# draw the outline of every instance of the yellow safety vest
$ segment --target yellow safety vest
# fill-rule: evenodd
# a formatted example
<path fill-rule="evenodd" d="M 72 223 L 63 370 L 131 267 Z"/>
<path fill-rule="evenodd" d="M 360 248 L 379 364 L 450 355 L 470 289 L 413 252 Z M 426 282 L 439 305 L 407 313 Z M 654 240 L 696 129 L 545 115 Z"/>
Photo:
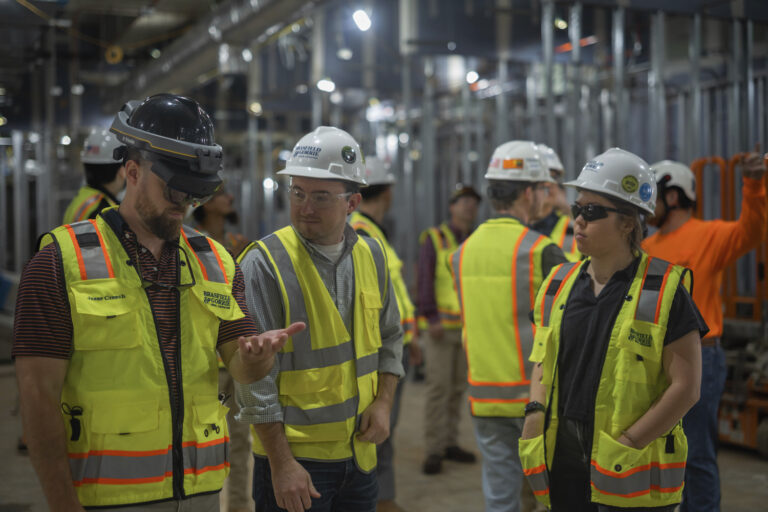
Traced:
<path fill-rule="evenodd" d="M 437 227 L 432 227 L 421 233 L 418 243 L 423 244 L 427 237 L 431 239 L 436 255 L 435 274 L 434 278 L 435 292 L 439 318 L 444 329 L 451 330 L 457 330 L 461 328 L 461 314 L 458 296 L 455 288 L 451 271 L 451 265 L 450 261 L 452 253 L 458 248 L 458 244 L 449 226 L 444 223 Z M 418 320 L 419 329 L 425 331 L 430 327 L 426 317 L 420 316 Z"/>
<path fill-rule="evenodd" d="M 403 341 L 405 345 L 411 342 L 416 332 L 415 315 L 415 307 L 410 298 L 407 287 L 402 275 L 403 263 L 380 228 L 366 217 L 358 212 L 354 212 L 350 215 L 349 222 L 354 230 L 361 230 L 371 237 L 376 238 L 380 241 L 386 253 L 389 272 L 397 302 L 404 335 Z"/>
<path fill-rule="evenodd" d="M 543 279 L 542 252 L 547 246 L 554 245 L 546 236 L 528 228 L 514 218 L 496 218 L 481 224 L 453 255 L 452 265 L 462 310 L 463 338 L 468 365 L 469 399 L 473 416 L 522 417 L 528 400 L 530 380 L 533 364 L 529 362 L 534 336 L 533 325 L 529 318 L 537 291 Z"/>
<path fill-rule="evenodd" d="M 181 380 L 184 416 L 175 416 L 170 405 L 169 377 L 164 366 L 153 313 L 136 267 L 128 264 L 131 258 L 101 214 L 97 219 L 61 226 L 44 236 L 40 246 L 56 243 L 61 254 L 73 328 L 73 351 L 62 392 L 62 418 L 68 429 L 67 450 L 74 485 L 82 506 L 111 506 L 142 503 L 218 491 L 229 471 L 226 408 L 218 401 L 217 343 L 220 320 L 235 320 L 244 316 L 231 292 L 236 264 L 221 245 L 184 226 L 179 243 L 187 258 L 181 255 L 179 303 L 179 363 L 177 379 Z"/>
<path fill-rule="evenodd" d="M 582 256 L 577 247 L 576 241 L 573 233 L 568 234 L 568 229 L 571 224 L 571 218 L 567 215 L 559 215 L 558 220 L 551 232 L 549 236 L 563 251 L 568 260 L 574 262 L 581 260 Z"/>
<path fill-rule="evenodd" d="M 241 264 L 245 256 L 252 250 L 257 247 L 258 241 L 252 241 L 247 245 L 236 255 L 235 259 L 238 264 Z"/>
<path fill-rule="evenodd" d="M 617 441 L 623 431 L 636 422 L 664 392 L 668 386 L 662 366 L 662 352 L 671 307 L 679 282 L 690 287 L 689 270 L 643 253 L 638 268 L 614 324 L 603 365 L 596 395 L 590 470 L 592 502 L 621 507 L 657 507 L 679 503 L 681 499 L 687 454 L 687 440 L 680 422 L 667 433 L 640 449 L 629 448 Z M 537 295 L 534 312 L 536 332 L 531 362 L 542 362 L 542 382 L 547 390 L 546 428 L 543 435 L 527 440 L 520 440 L 519 451 L 523 468 L 536 497 L 549 506 L 548 472 L 554 457 L 558 424 L 558 389 L 557 362 L 560 345 L 563 312 L 570 293 L 584 262 L 559 265 L 550 273 Z"/>
<path fill-rule="evenodd" d="M 388 286 L 385 254 L 379 242 L 372 238 L 359 237 L 352 250 L 355 285 L 353 333 L 349 333 L 307 250 L 291 225 L 263 238 L 257 245 L 271 264 L 280 287 L 285 315 L 284 327 L 298 321 L 307 323 L 307 329 L 291 337 L 278 355 L 280 371 L 277 383 L 279 401 L 282 407 L 285 434 L 295 458 L 328 461 L 353 458 L 360 470 L 367 473 L 376 469 L 376 444 L 357 440 L 356 431 L 360 416 L 377 396 L 379 349 L 382 345 L 380 329 L 380 313 Z M 265 449 L 254 431 L 253 451 L 259 455 L 266 455 Z"/>
<path fill-rule="evenodd" d="M 106 199 L 110 206 L 116 206 L 117 204 L 110 197 L 100 190 L 88 186 L 84 186 L 79 189 L 77 194 L 70 203 L 65 211 L 62 224 L 68 224 L 85 220 L 90 218 L 94 218 L 98 212 L 97 209 L 102 200 Z"/>

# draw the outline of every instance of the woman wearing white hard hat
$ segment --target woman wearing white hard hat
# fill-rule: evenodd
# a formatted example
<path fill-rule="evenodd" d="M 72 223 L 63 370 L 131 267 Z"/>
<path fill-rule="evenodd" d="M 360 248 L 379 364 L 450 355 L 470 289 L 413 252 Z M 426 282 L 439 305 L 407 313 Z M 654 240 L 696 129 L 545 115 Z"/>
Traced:
<path fill-rule="evenodd" d="M 538 499 L 558 511 L 658 510 L 671 512 L 680 501 L 688 447 L 680 419 L 698 399 L 701 370 L 700 337 L 708 330 L 690 296 L 691 274 L 687 269 L 647 255 L 640 250 L 645 215 L 653 215 L 657 186 L 646 162 L 633 154 L 615 147 L 587 162 L 577 179 L 565 184 L 579 191 L 572 209 L 578 248 L 588 259 L 554 268 L 540 289 L 534 307 L 536 334 L 531 360 L 537 363 L 531 382 L 531 401 L 541 405 L 529 407 L 520 447 L 522 465 Z"/>

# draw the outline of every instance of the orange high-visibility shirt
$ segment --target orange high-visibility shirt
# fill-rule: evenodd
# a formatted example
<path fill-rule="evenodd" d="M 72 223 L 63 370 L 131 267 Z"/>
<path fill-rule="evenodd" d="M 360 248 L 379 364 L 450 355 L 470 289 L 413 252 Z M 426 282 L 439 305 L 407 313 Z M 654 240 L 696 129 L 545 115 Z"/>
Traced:
<path fill-rule="evenodd" d="M 706 337 L 718 337 L 722 335 L 723 319 L 723 306 L 720 292 L 723 278 L 723 271 L 740 257 L 756 247 L 765 237 L 767 208 L 766 191 L 763 180 L 744 178 L 742 209 L 738 221 L 712 220 L 708 221 L 692 218 L 675 231 L 664 234 L 657 232 L 643 241 L 642 247 L 650 255 L 690 268 L 693 272 L 694 279 L 693 298 L 710 330 Z"/>

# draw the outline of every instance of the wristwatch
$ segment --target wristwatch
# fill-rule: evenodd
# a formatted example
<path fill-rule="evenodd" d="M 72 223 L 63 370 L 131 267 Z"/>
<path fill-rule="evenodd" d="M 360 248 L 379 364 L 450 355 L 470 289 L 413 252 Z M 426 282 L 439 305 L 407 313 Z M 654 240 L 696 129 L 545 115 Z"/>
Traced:
<path fill-rule="evenodd" d="M 525 416 L 527 416 L 531 413 L 539 411 L 545 412 L 546 408 L 543 404 L 537 401 L 531 401 L 526 404 L 524 411 Z"/>

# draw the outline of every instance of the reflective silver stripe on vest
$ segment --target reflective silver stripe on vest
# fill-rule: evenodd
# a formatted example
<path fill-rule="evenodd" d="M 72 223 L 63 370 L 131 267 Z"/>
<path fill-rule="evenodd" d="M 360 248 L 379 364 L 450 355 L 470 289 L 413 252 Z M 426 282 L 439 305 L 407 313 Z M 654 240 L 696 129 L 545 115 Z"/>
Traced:
<path fill-rule="evenodd" d="M 69 463 L 73 481 L 83 483 L 98 483 L 98 479 L 114 479 L 118 480 L 137 479 L 172 478 L 173 468 L 173 462 L 170 450 L 166 453 L 154 455 L 140 456 L 105 455 L 90 455 L 84 458 L 70 458 Z"/>
<path fill-rule="evenodd" d="M 183 226 L 183 229 L 191 248 L 195 253 L 205 269 L 209 281 L 214 282 L 225 283 L 224 269 L 220 265 L 212 247 L 207 238 L 195 230 L 187 226 Z"/>
<path fill-rule="evenodd" d="M 283 406 L 284 423 L 296 425 L 310 425 L 342 421 L 356 416 L 359 398 L 357 395 L 341 403 L 310 409 L 303 409 L 293 406 Z"/>
<path fill-rule="evenodd" d="M 644 286 L 640 293 L 635 319 L 652 323 L 655 322 L 656 311 L 659 297 L 662 292 L 660 289 L 650 289 Z M 668 268 L 669 264 L 663 260 L 656 258 L 652 258 L 648 264 L 648 269 L 645 278 L 647 284 L 650 278 L 651 281 L 662 279 Z"/>
<path fill-rule="evenodd" d="M 304 370 L 314 368 L 323 368 L 340 364 L 346 361 L 351 361 L 354 357 L 354 348 L 351 340 L 340 345 L 307 351 L 303 350 L 298 352 L 296 350 L 296 335 L 294 335 L 294 352 L 279 352 L 278 354 L 280 369 L 285 371 L 298 370 Z"/>
<path fill-rule="evenodd" d="M 362 377 L 371 373 L 378 371 L 379 360 L 379 356 L 378 352 L 376 352 L 357 359 L 356 364 L 356 373 L 357 377 Z"/>
<path fill-rule="evenodd" d="M 460 272 L 461 268 L 461 259 L 466 246 L 466 242 L 460 246 L 458 250 L 453 253 L 451 257 L 451 265 L 453 270 L 454 282 L 456 288 L 460 308 L 463 312 L 464 307 L 461 280 L 461 276 Z"/>
<path fill-rule="evenodd" d="M 646 469 L 624 476 L 620 474 L 616 477 L 604 474 L 595 468 L 595 463 L 593 460 L 591 470 L 591 481 L 597 491 L 622 496 L 628 496 L 648 492 L 652 489 L 664 492 L 676 492 L 683 483 L 685 471 L 684 463 L 677 466 L 661 469 L 658 464 L 654 464 Z"/>
<path fill-rule="evenodd" d="M 86 279 L 93 279 L 110 278 L 106 260 L 106 250 L 102 247 L 96 227 L 88 220 L 79 222 L 70 225 L 76 236 L 85 267 L 86 275 Z"/>
<path fill-rule="evenodd" d="M 190 469 L 196 472 L 200 472 L 206 468 L 210 468 L 222 465 L 226 462 L 227 458 L 228 443 L 223 440 L 215 444 L 199 446 L 187 446 L 183 447 L 183 457 L 185 469 Z"/>
<path fill-rule="evenodd" d="M 544 306 L 541 319 L 543 326 L 548 326 L 550 321 L 551 312 L 555 296 L 558 290 L 569 271 L 579 263 L 574 262 L 562 264 L 551 280 L 545 293 L 544 302 Z"/>
<path fill-rule="evenodd" d="M 283 306 L 285 311 L 290 311 L 289 323 L 304 322 L 309 326 L 308 316 L 302 290 L 298 282 L 294 268 L 289 255 L 278 236 L 273 233 L 261 240 L 277 266 L 275 270 L 279 273 L 291 304 Z M 312 352 L 310 334 L 312 326 L 292 336 L 293 353 L 280 353 L 279 357 L 281 370 L 291 371 L 323 367 L 338 363 L 332 361 L 341 361 L 350 359 L 341 359 L 353 349 L 351 342 L 345 349 L 343 345 L 327 349 L 332 353 L 324 354 L 319 354 L 316 361 Z M 339 351 L 339 354 L 333 354 L 332 351 Z M 323 364 L 326 360 L 330 364 Z"/>
<path fill-rule="evenodd" d="M 524 364 L 524 368 L 521 368 L 521 377 L 526 380 L 531 375 L 534 363 L 528 360 L 532 351 L 534 334 L 533 326 L 528 315 L 533 308 L 531 301 L 531 286 L 534 269 L 531 265 L 531 252 L 536 242 L 542 235 L 535 231 L 528 229 L 520 242 L 516 256 L 516 266 L 515 287 L 512 292 L 516 298 L 516 310 L 512 313 L 517 315 L 517 322 L 519 338 L 518 342 L 522 352 Z"/>
<path fill-rule="evenodd" d="M 521 385 L 515 386 L 493 386 L 471 385 L 469 388 L 469 394 L 472 398 L 477 399 L 508 400 L 512 400 L 527 397 L 529 392 L 528 385 Z"/>
<path fill-rule="evenodd" d="M 545 465 L 543 465 L 538 468 L 534 468 L 533 470 L 526 471 L 526 477 L 535 495 L 541 496 L 549 493 L 549 483 L 548 472 Z"/>
<path fill-rule="evenodd" d="M 73 217 L 76 221 L 81 218 L 85 211 L 91 207 L 96 203 L 96 207 L 105 195 L 98 193 L 87 197 L 81 204 L 74 214 Z"/>

